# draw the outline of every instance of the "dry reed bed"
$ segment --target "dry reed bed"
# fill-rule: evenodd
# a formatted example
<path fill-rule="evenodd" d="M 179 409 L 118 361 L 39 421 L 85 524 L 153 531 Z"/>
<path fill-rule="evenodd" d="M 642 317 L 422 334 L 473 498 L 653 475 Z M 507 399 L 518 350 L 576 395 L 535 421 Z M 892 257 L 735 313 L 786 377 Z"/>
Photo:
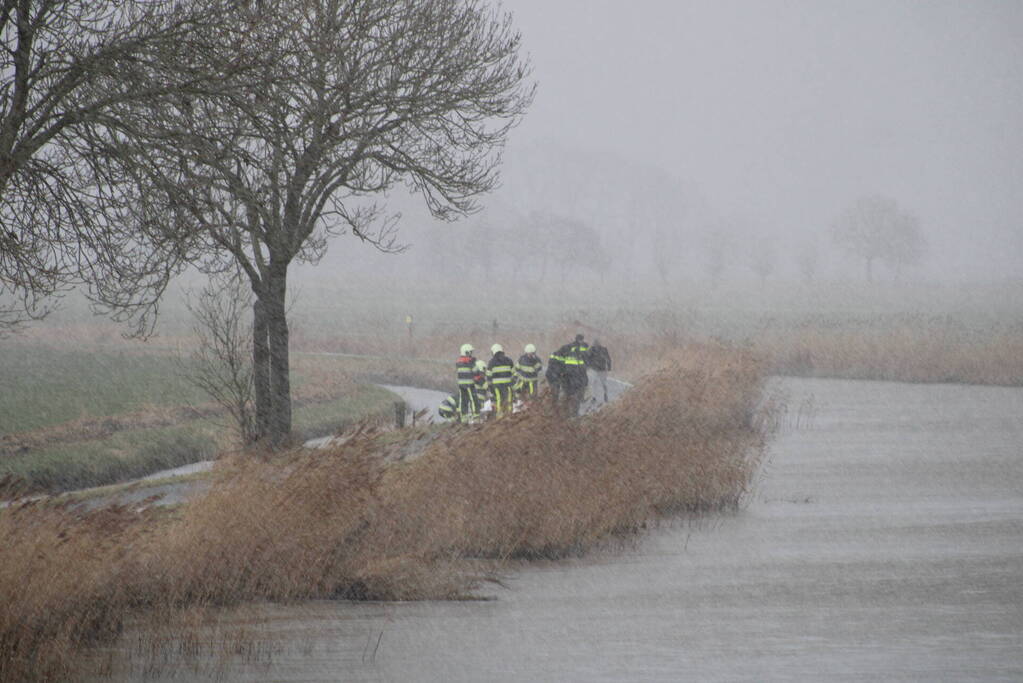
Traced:
<path fill-rule="evenodd" d="M 748 490 L 767 432 L 760 411 L 760 368 L 749 356 L 693 347 L 686 355 L 666 366 L 598 414 L 566 423 L 545 410 L 519 414 L 482 427 L 470 428 L 434 444 L 421 459 L 387 473 L 383 485 L 388 506 L 370 533 L 373 546 L 415 549 L 423 556 L 553 557 L 584 549 L 617 533 L 634 529 L 657 514 L 681 510 L 697 510 L 735 506 Z"/>
<path fill-rule="evenodd" d="M 418 459 L 400 466 L 384 466 L 373 433 L 356 434 L 335 449 L 315 452 L 299 450 L 280 456 L 251 454 L 223 465 L 209 494 L 172 513 L 114 508 L 87 514 L 36 504 L 0 511 L 0 680 L 72 677 L 82 648 L 114 637 L 129 616 L 160 623 L 183 611 L 262 600 L 287 601 L 318 597 L 405 599 L 459 597 L 508 557 L 560 557 L 637 529 L 656 515 L 737 506 L 748 491 L 768 434 L 761 399 L 762 367 L 750 355 L 719 348 L 692 347 L 599 414 L 566 422 L 541 409 L 481 425 L 455 429 L 431 443 Z"/>
<path fill-rule="evenodd" d="M 767 369 L 772 374 L 913 382 L 949 382 L 1023 387 L 1023 332 L 1018 325 L 1007 324 L 974 329 L 954 319 L 860 319 L 839 317 L 797 321 L 785 327 L 769 321 L 748 321 L 754 330 L 736 331 L 729 338 L 753 348 L 768 360 Z M 629 328 L 597 330 L 579 322 L 526 334 L 517 329 L 494 334 L 484 326 L 463 334 L 442 333 L 417 335 L 414 351 L 419 358 L 452 359 L 465 340 L 475 344 L 481 357 L 488 357 L 491 343 L 501 342 L 510 355 L 517 357 L 525 343 L 536 343 L 543 358 L 582 331 L 591 342 L 597 336 L 611 350 L 616 376 L 632 380 L 648 370 L 652 359 L 658 359 L 707 337 L 671 316 L 650 315 Z M 339 336 L 328 340 L 305 339 L 310 348 L 361 349 L 364 338 Z M 408 356 L 410 350 L 406 339 L 385 339 L 377 343 L 372 353 Z"/>
<path fill-rule="evenodd" d="M 835 331 L 811 329 L 762 335 L 756 342 L 757 348 L 769 358 L 771 371 L 777 374 L 911 382 L 941 382 L 1012 386 L 1023 386 L 1023 335 L 1001 332 L 986 334 L 966 334 L 961 331 L 940 326 L 933 328 L 899 328 L 887 330 L 855 330 Z"/>

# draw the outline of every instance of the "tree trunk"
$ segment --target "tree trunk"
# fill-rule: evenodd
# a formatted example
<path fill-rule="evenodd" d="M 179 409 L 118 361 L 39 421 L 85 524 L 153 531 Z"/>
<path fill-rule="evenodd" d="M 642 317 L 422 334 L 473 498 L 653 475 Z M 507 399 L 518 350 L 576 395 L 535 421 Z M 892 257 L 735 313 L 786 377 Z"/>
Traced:
<path fill-rule="evenodd" d="M 266 306 L 269 336 L 271 411 L 269 433 L 271 444 L 275 446 L 283 444 L 291 431 L 292 421 L 292 409 L 290 391 L 289 333 L 286 315 L 286 267 L 270 275 L 268 286 L 268 298 Z"/>
<path fill-rule="evenodd" d="M 256 421 L 254 439 L 261 440 L 270 434 L 270 417 L 272 413 L 272 406 L 270 372 L 269 328 L 266 308 L 262 298 L 258 294 L 253 306 L 253 374 Z"/>

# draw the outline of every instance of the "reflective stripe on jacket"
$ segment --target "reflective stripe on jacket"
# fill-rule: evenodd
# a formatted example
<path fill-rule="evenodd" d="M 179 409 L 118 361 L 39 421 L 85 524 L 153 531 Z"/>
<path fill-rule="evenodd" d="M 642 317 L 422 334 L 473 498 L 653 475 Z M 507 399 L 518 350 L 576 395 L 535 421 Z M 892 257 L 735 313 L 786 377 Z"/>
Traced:
<path fill-rule="evenodd" d="M 459 386 L 474 385 L 476 372 L 475 369 L 476 359 L 471 356 L 460 356 L 456 362 L 456 366 L 457 382 Z"/>
<path fill-rule="evenodd" d="M 512 383 L 514 379 L 514 365 L 510 358 L 502 352 L 497 352 L 487 365 L 487 377 L 491 385 L 495 387 Z"/>
<path fill-rule="evenodd" d="M 444 419 L 450 420 L 455 418 L 458 413 L 458 395 L 450 395 L 443 401 L 441 403 L 438 408 L 438 414 Z"/>
<path fill-rule="evenodd" d="M 516 372 L 520 380 L 527 382 L 534 382 L 538 380 L 543 366 L 542 361 L 534 354 L 525 354 L 520 357 L 516 366 Z"/>

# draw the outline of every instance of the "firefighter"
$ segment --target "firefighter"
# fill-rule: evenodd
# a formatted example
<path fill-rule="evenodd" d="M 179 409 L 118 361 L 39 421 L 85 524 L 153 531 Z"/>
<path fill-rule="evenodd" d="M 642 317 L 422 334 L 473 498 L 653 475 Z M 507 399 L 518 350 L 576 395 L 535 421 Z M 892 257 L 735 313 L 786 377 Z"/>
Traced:
<path fill-rule="evenodd" d="M 582 335 L 578 334 L 573 342 L 564 346 L 563 359 L 564 369 L 562 386 L 565 393 L 565 413 L 570 417 L 577 416 L 588 384 L 588 380 L 586 368 L 586 360 L 589 353 L 589 348 Z"/>
<path fill-rule="evenodd" d="M 523 354 L 518 360 L 516 367 L 516 389 L 520 397 L 526 401 L 534 399 L 537 395 L 540 373 L 543 367 L 542 362 L 536 353 L 536 348 L 534 344 L 530 343 L 525 345 Z"/>
<path fill-rule="evenodd" d="M 479 415 L 481 402 L 479 399 L 476 386 L 477 360 L 473 355 L 474 349 L 471 344 L 466 343 L 461 346 L 460 355 L 456 362 L 456 370 L 458 393 L 458 411 L 460 420 L 466 422 L 470 421 Z"/>
<path fill-rule="evenodd" d="M 551 395 L 553 402 L 557 407 L 561 398 L 562 381 L 564 373 L 564 359 L 561 354 L 567 351 L 568 347 L 564 346 L 550 354 L 545 376 Z"/>
<path fill-rule="evenodd" d="M 480 404 L 480 411 L 483 412 L 483 405 L 487 402 L 490 397 L 490 382 L 487 381 L 487 364 L 478 358 L 476 361 L 476 371 L 473 375 L 474 385 L 476 389 L 476 397 Z"/>
<path fill-rule="evenodd" d="M 459 398 L 458 394 L 451 394 L 438 406 L 438 414 L 442 419 L 450 421 L 457 421 L 459 417 L 459 410 L 458 406 Z"/>
<path fill-rule="evenodd" d="M 571 345 L 574 354 L 586 360 L 590 352 L 590 347 L 585 341 L 583 334 L 576 334 L 574 341 Z"/>
<path fill-rule="evenodd" d="M 490 386 L 491 396 L 495 413 L 498 416 L 511 413 L 513 406 L 513 386 L 515 378 L 515 364 L 504 352 L 502 345 L 494 343 L 491 348 L 492 357 L 487 366 L 487 379 Z"/>

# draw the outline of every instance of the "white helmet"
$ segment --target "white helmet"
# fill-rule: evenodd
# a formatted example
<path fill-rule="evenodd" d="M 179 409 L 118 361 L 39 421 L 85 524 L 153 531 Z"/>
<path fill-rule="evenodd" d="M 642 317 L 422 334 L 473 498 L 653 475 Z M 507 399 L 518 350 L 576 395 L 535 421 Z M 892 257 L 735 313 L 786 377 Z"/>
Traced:
<path fill-rule="evenodd" d="M 468 355 L 474 351 L 473 345 L 467 343 L 460 346 L 460 351 L 461 355 Z"/>
<path fill-rule="evenodd" d="M 491 350 L 492 353 L 495 354 L 499 352 L 503 352 L 503 346 L 500 344 L 496 343 L 492 345 Z"/>
<path fill-rule="evenodd" d="M 486 363 L 482 360 L 477 360 L 474 367 L 475 371 L 484 372 L 488 369 Z"/>
<path fill-rule="evenodd" d="M 524 352 L 528 354 L 531 353 L 535 353 L 536 351 L 536 347 L 534 344 L 530 343 L 526 344 L 524 348 Z"/>

